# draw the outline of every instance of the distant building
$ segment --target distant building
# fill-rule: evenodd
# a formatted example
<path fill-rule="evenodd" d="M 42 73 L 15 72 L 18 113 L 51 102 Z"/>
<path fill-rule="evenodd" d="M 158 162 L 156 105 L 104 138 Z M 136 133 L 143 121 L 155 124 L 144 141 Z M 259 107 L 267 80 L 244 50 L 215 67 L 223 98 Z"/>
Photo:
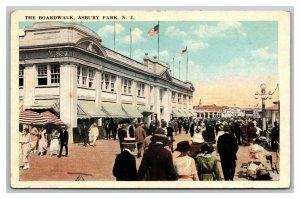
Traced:
<path fill-rule="evenodd" d="M 162 62 L 145 54 L 143 64 L 103 46 L 98 35 L 89 29 L 81 25 L 49 22 L 47 23 L 36 23 L 32 27 L 24 29 L 24 35 L 20 36 L 19 63 L 19 89 L 20 109 L 30 109 L 42 111 L 48 109 L 56 111 L 62 121 L 70 125 L 70 142 L 73 142 L 73 131 L 83 121 L 89 123 L 96 122 L 100 127 L 103 122 L 108 122 L 122 118 L 134 118 L 148 122 L 154 117 L 168 121 L 173 117 L 192 117 L 192 107 L 194 87 L 192 83 L 179 80 L 171 76 L 169 66 Z"/>
<path fill-rule="evenodd" d="M 201 105 L 197 106 L 194 106 L 193 108 L 195 113 L 198 118 L 219 118 L 223 117 L 223 113 L 226 108 L 227 107 L 222 106 L 210 105 Z"/>

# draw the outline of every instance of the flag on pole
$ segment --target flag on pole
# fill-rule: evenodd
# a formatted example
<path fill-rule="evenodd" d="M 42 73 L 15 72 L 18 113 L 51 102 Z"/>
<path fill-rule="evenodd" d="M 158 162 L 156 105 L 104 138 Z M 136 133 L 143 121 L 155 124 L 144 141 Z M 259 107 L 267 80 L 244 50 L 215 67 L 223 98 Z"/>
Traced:
<path fill-rule="evenodd" d="M 187 47 L 186 45 L 186 49 L 182 50 L 180 53 L 181 56 L 185 54 L 187 51 Z"/>
<path fill-rule="evenodd" d="M 148 31 L 148 35 L 151 36 L 155 36 L 159 31 L 159 24 L 157 24 L 157 25 L 152 28 L 152 29 Z"/>

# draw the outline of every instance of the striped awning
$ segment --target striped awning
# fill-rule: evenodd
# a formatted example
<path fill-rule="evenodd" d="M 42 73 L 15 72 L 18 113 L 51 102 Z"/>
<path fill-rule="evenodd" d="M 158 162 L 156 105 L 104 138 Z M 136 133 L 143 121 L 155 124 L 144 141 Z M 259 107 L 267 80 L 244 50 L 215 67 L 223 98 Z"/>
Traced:
<path fill-rule="evenodd" d="M 49 111 L 45 111 L 47 112 L 43 112 L 41 113 L 43 117 L 47 119 L 47 123 L 50 123 L 58 125 L 63 125 L 64 123 L 55 115 Z"/>
<path fill-rule="evenodd" d="M 122 104 L 122 106 L 125 112 L 129 118 L 140 118 L 144 116 L 131 104 Z"/>
<path fill-rule="evenodd" d="M 189 117 L 189 113 L 188 115 L 184 109 L 179 109 L 178 112 L 181 113 L 181 117 Z"/>
<path fill-rule="evenodd" d="M 102 108 L 106 114 L 106 117 L 117 118 L 128 118 L 128 117 L 124 111 L 123 112 L 122 106 L 115 103 L 106 102 L 102 102 Z"/>
<path fill-rule="evenodd" d="M 46 118 L 41 114 L 30 110 L 24 110 L 26 111 L 21 111 L 19 115 L 19 123 L 23 124 L 32 125 L 44 125 L 48 122 Z"/>

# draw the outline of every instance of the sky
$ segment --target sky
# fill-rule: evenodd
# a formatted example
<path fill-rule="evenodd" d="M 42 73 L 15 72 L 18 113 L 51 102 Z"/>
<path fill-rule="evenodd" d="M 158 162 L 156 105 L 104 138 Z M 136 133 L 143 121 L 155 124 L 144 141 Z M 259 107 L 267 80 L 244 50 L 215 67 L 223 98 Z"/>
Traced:
<path fill-rule="evenodd" d="M 192 82 L 195 88 L 193 104 L 198 105 L 201 98 L 202 105 L 214 104 L 222 106 L 254 107 L 261 102 L 254 99 L 255 92 L 260 90 L 260 83 L 266 83 L 267 87 L 267 91 L 274 91 L 278 82 L 278 21 L 164 21 L 159 22 L 159 59 L 159 60 L 169 63 L 172 75 L 176 78 L 186 81 Z M 148 36 L 147 32 L 158 23 L 157 21 L 116 22 L 115 27 L 115 50 L 120 53 L 129 56 L 130 46 L 130 29 L 132 37 L 132 58 L 141 62 L 146 52 L 151 57 L 158 55 L 158 35 L 154 36 Z M 102 40 L 102 45 L 114 50 L 114 22 L 83 22 L 82 25 L 86 26 L 99 35 Z M 30 21 L 25 23 L 20 23 L 20 30 L 33 25 Z M 179 53 L 187 47 L 187 53 L 182 56 Z M 186 76 L 187 66 L 187 54 L 188 56 L 188 73 Z"/>

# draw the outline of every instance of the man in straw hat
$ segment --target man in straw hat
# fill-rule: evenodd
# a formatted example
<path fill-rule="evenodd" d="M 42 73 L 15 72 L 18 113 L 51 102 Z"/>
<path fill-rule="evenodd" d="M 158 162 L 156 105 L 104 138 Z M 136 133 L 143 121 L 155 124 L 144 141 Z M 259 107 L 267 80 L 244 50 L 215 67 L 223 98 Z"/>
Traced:
<path fill-rule="evenodd" d="M 136 142 L 135 138 L 132 138 L 128 137 L 130 138 L 125 138 L 123 142 L 122 143 L 123 147 L 123 151 L 119 154 L 117 155 L 113 168 L 113 174 L 116 178 L 117 181 L 133 181 L 137 180 L 137 175 L 136 160 L 133 154 L 131 153 L 135 150 L 136 146 Z"/>
<path fill-rule="evenodd" d="M 176 180 L 177 179 L 177 175 L 174 168 L 171 152 L 165 148 L 165 145 L 167 140 L 167 136 L 165 135 L 165 131 L 161 128 L 157 128 L 154 134 L 151 139 L 151 143 L 149 147 L 145 152 L 140 166 L 138 172 L 138 176 L 139 180 L 160 181 Z"/>

